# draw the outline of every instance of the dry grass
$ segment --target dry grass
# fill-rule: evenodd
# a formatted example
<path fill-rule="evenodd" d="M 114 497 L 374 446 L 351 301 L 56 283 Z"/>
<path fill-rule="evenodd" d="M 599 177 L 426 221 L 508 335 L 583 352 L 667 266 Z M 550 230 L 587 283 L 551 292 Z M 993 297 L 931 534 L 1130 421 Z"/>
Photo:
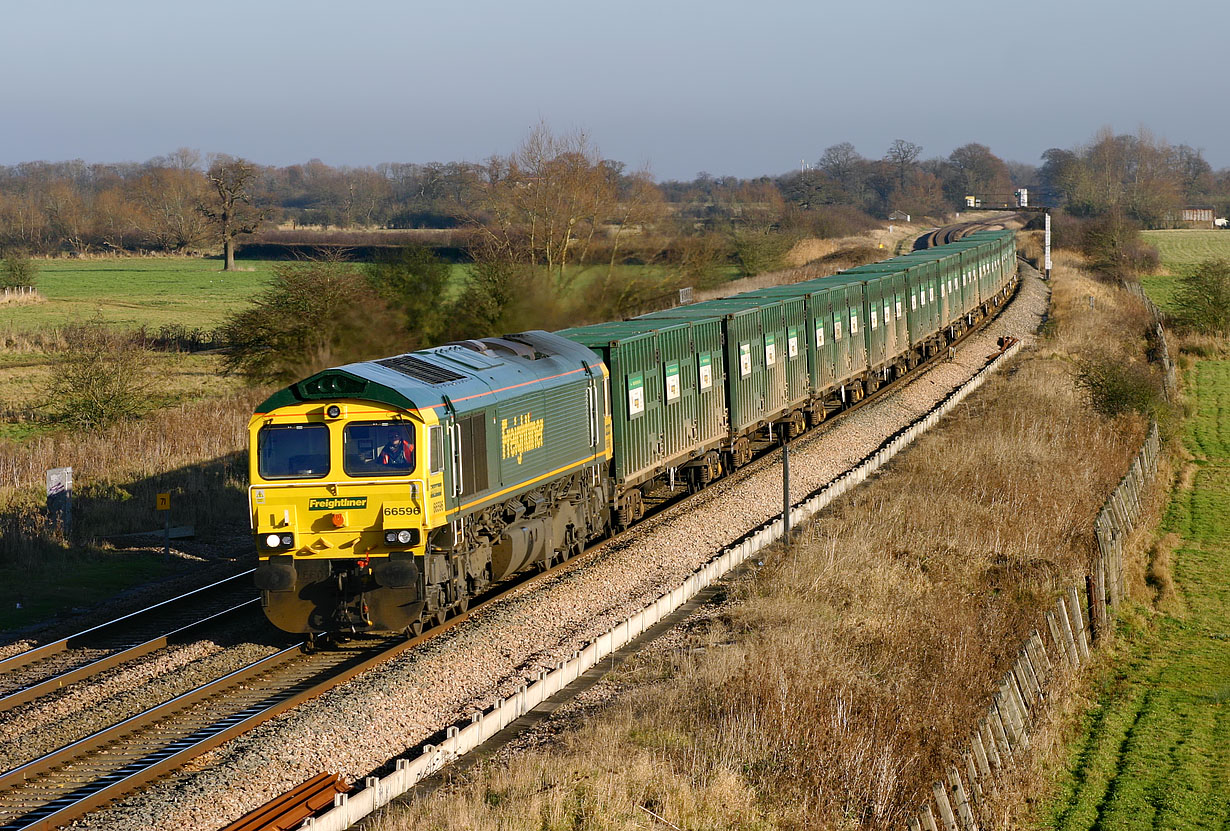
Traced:
<path fill-rule="evenodd" d="M 930 794 L 930 787 L 987 705 L 992 683 L 1015 658 L 1017 648 L 1057 593 L 1086 571 L 1094 548 L 1092 521 L 1139 445 L 1145 425 L 1136 419 L 1107 420 L 1092 413 L 1074 387 L 1067 366 L 1072 351 L 1094 343 L 1126 352 L 1137 347 L 1135 302 L 1081 275 L 1069 259 L 1056 267 L 1053 334 L 870 482 L 811 522 L 794 552 L 770 554 L 755 578 L 736 584 L 718 619 L 696 627 L 681 648 L 639 657 L 617 680 L 628 688 L 600 716 L 565 734 L 556 747 L 512 755 L 505 765 L 489 765 L 375 824 L 376 829 L 753 828 L 898 828 Z M 989 806 L 997 827 L 1015 826 L 1041 778 L 1040 768 L 1026 766 Z M 1059 704 L 1056 723 L 1036 735 L 1041 759 L 1060 752 L 1068 703 Z M 1104 300 L 1088 312 L 1088 293 Z"/>
<path fill-rule="evenodd" d="M 123 423 L 105 430 L 73 432 L 30 438 L 22 442 L 0 441 L 0 560 L 7 569 L 19 568 L 32 585 L 77 558 L 91 556 L 93 540 L 110 535 L 148 531 L 161 527 L 162 517 L 153 510 L 157 492 L 171 492 L 175 525 L 193 525 L 201 539 L 231 538 L 246 526 L 245 490 L 247 481 L 246 428 L 248 417 L 261 398 L 261 392 L 240 392 L 157 411 L 143 420 Z M 47 469 L 65 466 L 74 467 L 74 540 L 64 540 L 47 523 L 42 510 Z"/>

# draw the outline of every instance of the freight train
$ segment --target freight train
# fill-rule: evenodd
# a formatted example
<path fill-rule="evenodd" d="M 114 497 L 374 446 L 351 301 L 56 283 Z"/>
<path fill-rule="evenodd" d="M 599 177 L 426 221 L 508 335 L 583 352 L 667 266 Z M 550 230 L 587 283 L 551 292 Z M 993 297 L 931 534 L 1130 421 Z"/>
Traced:
<path fill-rule="evenodd" d="M 650 493 L 699 488 L 750 461 L 758 445 L 799 434 L 934 356 L 1007 299 L 1016 281 L 1014 234 L 986 230 L 956 242 L 821 278 L 662 311 L 619 322 L 469 340 L 325 370 L 273 394 L 250 419 L 250 518 L 259 556 L 255 577 L 267 618 L 284 631 L 309 634 L 389 631 L 413 634 L 459 610 L 488 585 L 528 568 L 547 567 L 579 552 L 590 542 L 641 519 Z"/>

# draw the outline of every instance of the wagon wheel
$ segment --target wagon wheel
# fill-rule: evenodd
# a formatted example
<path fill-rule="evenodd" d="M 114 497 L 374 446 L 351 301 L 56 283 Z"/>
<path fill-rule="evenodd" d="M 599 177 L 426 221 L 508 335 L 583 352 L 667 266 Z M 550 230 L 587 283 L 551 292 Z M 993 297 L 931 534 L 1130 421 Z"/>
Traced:
<path fill-rule="evenodd" d="M 403 633 L 409 640 L 422 634 L 424 623 L 421 613 L 419 617 L 404 628 Z"/>

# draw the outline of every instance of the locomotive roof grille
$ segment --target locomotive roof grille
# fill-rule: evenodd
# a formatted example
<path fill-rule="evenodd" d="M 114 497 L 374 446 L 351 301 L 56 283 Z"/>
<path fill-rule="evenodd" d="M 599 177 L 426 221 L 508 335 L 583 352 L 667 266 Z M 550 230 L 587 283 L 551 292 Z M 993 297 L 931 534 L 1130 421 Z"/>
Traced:
<path fill-rule="evenodd" d="M 409 355 L 403 355 L 375 361 L 375 363 L 387 367 L 407 376 L 432 385 L 439 385 L 454 381 L 463 380 L 466 376 L 459 374 L 448 369 Z"/>

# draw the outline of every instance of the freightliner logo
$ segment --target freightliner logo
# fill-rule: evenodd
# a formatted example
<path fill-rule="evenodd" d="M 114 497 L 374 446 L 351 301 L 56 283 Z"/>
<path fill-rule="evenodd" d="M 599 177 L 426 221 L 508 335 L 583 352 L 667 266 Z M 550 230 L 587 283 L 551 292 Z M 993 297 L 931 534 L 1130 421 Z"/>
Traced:
<path fill-rule="evenodd" d="M 367 504 L 367 497 L 343 497 L 313 498 L 309 499 L 308 506 L 309 511 L 349 509 L 364 509 Z"/>

